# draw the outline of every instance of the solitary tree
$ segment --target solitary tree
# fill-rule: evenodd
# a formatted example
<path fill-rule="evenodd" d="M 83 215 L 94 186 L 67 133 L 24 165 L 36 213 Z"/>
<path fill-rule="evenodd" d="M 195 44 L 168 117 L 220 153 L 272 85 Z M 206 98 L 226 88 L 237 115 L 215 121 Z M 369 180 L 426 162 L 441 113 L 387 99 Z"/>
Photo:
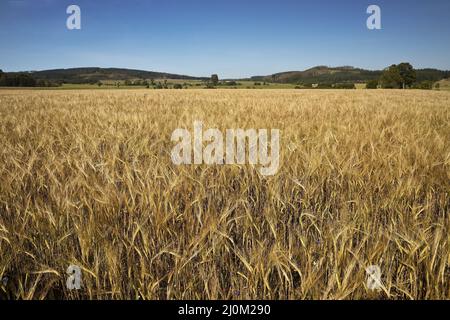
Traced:
<path fill-rule="evenodd" d="M 380 79 L 381 86 L 384 88 L 401 88 L 403 84 L 404 81 L 400 73 L 400 71 L 397 65 L 391 65 L 389 68 L 385 69 Z"/>
<path fill-rule="evenodd" d="M 409 88 L 416 82 L 416 73 L 414 69 L 410 63 L 401 63 L 398 65 L 391 65 L 389 68 L 385 69 L 380 79 L 381 86 L 384 88 L 400 88 L 404 89 Z"/>
<path fill-rule="evenodd" d="M 410 63 L 400 63 L 397 67 L 399 71 L 400 75 L 402 79 L 402 88 L 404 89 L 407 87 L 411 87 L 416 80 L 416 73 L 413 67 Z"/>
<path fill-rule="evenodd" d="M 219 81 L 219 78 L 217 74 L 213 74 L 211 77 L 211 82 L 214 86 L 218 86 L 217 85 Z"/>

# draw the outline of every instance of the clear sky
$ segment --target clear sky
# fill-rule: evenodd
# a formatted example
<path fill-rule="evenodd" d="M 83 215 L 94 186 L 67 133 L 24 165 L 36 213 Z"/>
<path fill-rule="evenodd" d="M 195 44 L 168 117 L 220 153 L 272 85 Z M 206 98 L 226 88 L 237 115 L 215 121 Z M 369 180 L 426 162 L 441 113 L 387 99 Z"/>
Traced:
<path fill-rule="evenodd" d="M 348 65 L 370 69 L 381 69 L 391 64 L 406 61 L 411 62 L 416 68 L 431 67 L 450 70 L 450 0 L 307 0 L 115 0 L 0 0 L 0 68 L 4 71 L 19 71 L 92 66 L 130 68 L 202 76 L 218 73 L 221 78 L 235 78 L 256 75 L 262 75 L 291 70 L 302 70 L 318 65 L 338 66 Z M 366 10 L 371 3 L 381 6 L 382 30 L 368 30 L 366 26 L 367 15 Z M 82 30 L 70 30 L 66 29 L 67 7 L 72 3 L 81 7 Z"/>

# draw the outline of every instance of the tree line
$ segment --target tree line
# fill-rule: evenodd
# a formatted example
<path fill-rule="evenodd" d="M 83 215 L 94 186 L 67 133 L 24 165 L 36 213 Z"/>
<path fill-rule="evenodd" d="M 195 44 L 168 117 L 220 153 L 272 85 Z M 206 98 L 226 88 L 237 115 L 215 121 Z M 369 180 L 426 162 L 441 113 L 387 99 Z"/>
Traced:
<path fill-rule="evenodd" d="M 450 77 L 450 71 L 441 71 L 433 69 L 423 69 L 415 70 L 410 63 L 404 62 L 397 65 L 394 64 L 382 71 L 369 71 L 358 76 L 369 77 L 366 80 L 366 88 L 371 89 L 381 88 L 390 89 L 431 89 L 439 87 L 439 83 L 434 83 L 444 78 Z M 37 79 L 30 73 L 23 72 L 5 73 L 0 69 L 0 86 L 7 87 L 52 87 L 59 86 L 64 82 L 41 78 Z M 323 75 L 320 76 L 320 81 L 314 82 L 310 79 L 304 79 L 304 81 L 297 81 L 297 88 L 313 88 L 324 89 L 328 88 L 343 89 L 355 89 L 354 81 L 346 78 L 351 77 L 351 73 L 346 74 L 342 72 L 345 77 L 337 77 L 336 73 Z M 132 81 L 127 79 L 124 84 L 127 86 L 143 86 L 159 89 L 169 88 L 167 81 L 157 83 L 153 80 L 136 80 Z M 217 74 L 213 74 L 206 82 L 206 88 L 214 88 L 220 85 L 239 85 L 233 81 L 220 82 Z M 86 83 L 96 84 L 102 86 L 103 82 L 90 79 L 83 82 Z M 175 84 L 173 88 L 180 89 L 184 87 L 180 84 Z M 120 87 L 121 83 L 117 81 L 116 86 Z M 358 68 L 358 72 L 366 71 Z M 258 81 L 255 85 L 262 85 Z M 355 81 L 363 83 L 363 81 Z"/>
<path fill-rule="evenodd" d="M 36 80 L 31 76 L 27 74 L 23 73 L 12 74 L 10 73 L 4 73 L 1 69 L 0 72 L 0 86 L 13 87 L 32 87 L 36 86 Z"/>
<path fill-rule="evenodd" d="M 4 73 L 0 68 L 0 86 L 7 87 L 48 87 L 59 86 L 59 84 L 46 80 L 36 79 L 28 73 Z"/>
<path fill-rule="evenodd" d="M 365 88 L 372 89 L 382 88 L 387 89 L 426 89 L 431 90 L 434 86 L 438 89 L 439 84 L 434 85 L 432 80 L 426 80 L 418 81 L 418 77 L 416 71 L 410 63 L 404 62 L 397 65 L 394 64 L 385 69 L 382 74 L 380 78 L 368 81 Z"/>

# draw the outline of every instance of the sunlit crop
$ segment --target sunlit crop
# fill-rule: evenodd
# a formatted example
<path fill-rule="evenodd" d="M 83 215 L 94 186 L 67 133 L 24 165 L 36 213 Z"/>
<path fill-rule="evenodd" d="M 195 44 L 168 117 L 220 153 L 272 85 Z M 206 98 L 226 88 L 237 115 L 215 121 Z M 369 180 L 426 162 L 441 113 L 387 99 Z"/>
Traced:
<path fill-rule="evenodd" d="M 0 280 L 0 297 L 15 299 L 365 299 L 377 298 L 404 299 L 450 299 L 450 92 L 399 90 L 100 90 L 50 91 L 2 90 L 0 94 Z M 177 128 L 191 128 L 195 120 L 222 130 L 230 128 L 272 128 L 280 130 L 280 165 L 277 175 L 264 177 L 252 165 L 174 165 L 171 160 L 171 133 Z M 366 267 L 378 264 L 382 273 L 382 290 L 370 290 L 367 286 Z M 81 290 L 67 290 L 68 265 L 80 266 L 83 277 Z"/>

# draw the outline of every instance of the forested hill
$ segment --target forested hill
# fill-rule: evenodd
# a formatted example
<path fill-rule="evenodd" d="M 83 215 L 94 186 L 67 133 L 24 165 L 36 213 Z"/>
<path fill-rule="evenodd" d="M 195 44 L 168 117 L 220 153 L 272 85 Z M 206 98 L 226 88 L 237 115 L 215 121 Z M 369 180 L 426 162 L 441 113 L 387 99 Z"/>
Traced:
<path fill-rule="evenodd" d="M 44 80 L 68 83 L 95 83 L 99 81 L 112 80 L 120 81 L 121 80 L 144 79 L 171 79 L 194 80 L 202 80 L 207 78 L 201 78 L 184 75 L 172 74 L 168 73 L 148 71 L 116 68 L 101 68 L 91 67 L 89 68 L 55 69 L 53 70 L 35 71 L 29 72 L 34 78 Z"/>
<path fill-rule="evenodd" d="M 256 76 L 251 78 L 251 80 L 284 83 L 324 83 L 361 82 L 378 79 L 381 75 L 383 71 L 381 70 L 367 70 L 348 66 L 331 68 L 326 66 L 318 66 L 313 68 L 302 71 L 291 71 L 279 73 L 267 76 Z M 434 81 L 438 81 L 442 79 L 450 77 L 450 71 L 443 71 L 435 69 L 416 69 L 417 81 L 423 81 L 427 80 Z"/>

